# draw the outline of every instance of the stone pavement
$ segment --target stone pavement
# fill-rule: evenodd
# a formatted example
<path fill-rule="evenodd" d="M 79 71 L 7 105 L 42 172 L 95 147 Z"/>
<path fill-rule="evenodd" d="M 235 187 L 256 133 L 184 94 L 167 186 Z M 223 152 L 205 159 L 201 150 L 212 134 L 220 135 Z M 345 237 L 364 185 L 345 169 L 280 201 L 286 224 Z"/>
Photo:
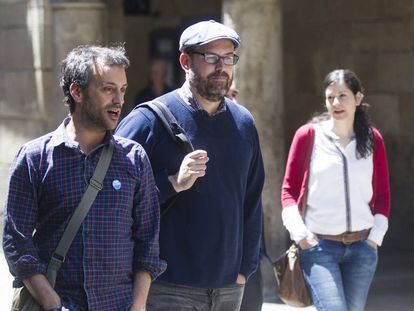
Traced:
<path fill-rule="evenodd" d="M 388 250 L 380 253 L 380 260 L 379 265 L 369 296 L 366 311 L 414 311 L 414 252 L 398 252 Z M 0 250 L 0 311 L 10 310 L 10 305 L 12 294 L 11 284 L 12 278 L 8 271 L 8 268 L 3 254 Z M 312 311 L 317 310 L 313 307 L 302 309 L 289 307 L 280 303 L 265 303 L 261 311 L 282 311 L 297 310 Z"/>

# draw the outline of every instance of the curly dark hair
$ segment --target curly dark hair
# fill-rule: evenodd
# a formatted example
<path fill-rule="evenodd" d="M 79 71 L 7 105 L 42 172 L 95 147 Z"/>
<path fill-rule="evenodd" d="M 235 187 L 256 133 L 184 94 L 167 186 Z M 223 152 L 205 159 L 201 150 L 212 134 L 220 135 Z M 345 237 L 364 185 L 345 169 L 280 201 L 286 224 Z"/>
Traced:
<path fill-rule="evenodd" d="M 369 106 L 367 103 L 362 103 L 356 107 L 354 122 L 353 127 L 356 138 L 356 154 L 357 158 L 365 158 L 373 152 L 373 145 L 374 137 L 367 110 Z M 323 91 L 325 91 L 327 87 L 336 82 L 343 81 L 355 96 L 359 92 L 364 94 L 364 89 L 361 82 L 355 73 L 348 69 L 337 69 L 327 74 L 323 83 Z"/>
<path fill-rule="evenodd" d="M 72 114 L 75 110 L 75 102 L 70 93 L 70 85 L 73 83 L 77 84 L 82 90 L 86 90 L 89 84 L 90 79 L 93 72 L 93 67 L 97 64 L 113 66 L 114 65 L 122 66 L 125 70 L 129 65 L 129 61 L 125 54 L 125 49 L 123 45 L 121 45 L 110 47 L 87 45 L 83 45 L 75 48 L 69 52 L 66 58 L 62 61 L 59 82 L 64 94 L 64 101 L 69 108 L 69 112 Z"/>

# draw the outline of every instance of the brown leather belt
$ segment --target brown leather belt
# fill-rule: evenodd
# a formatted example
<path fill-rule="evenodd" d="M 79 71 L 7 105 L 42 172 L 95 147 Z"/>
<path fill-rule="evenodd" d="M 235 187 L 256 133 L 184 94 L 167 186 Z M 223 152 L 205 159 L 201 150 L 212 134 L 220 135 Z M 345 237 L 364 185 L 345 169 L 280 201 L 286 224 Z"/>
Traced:
<path fill-rule="evenodd" d="M 317 234 L 318 237 L 329 240 L 341 242 L 344 244 L 350 244 L 363 240 L 367 239 L 368 235 L 369 235 L 370 229 L 365 229 L 365 230 L 354 232 L 346 232 L 341 234 L 335 235 L 329 235 Z"/>

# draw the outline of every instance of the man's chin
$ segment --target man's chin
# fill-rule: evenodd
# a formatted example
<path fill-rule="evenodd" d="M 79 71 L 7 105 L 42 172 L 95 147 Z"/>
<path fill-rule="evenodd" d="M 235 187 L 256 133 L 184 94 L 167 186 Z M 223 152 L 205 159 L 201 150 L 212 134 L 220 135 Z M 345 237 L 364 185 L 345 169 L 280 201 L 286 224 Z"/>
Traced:
<path fill-rule="evenodd" d="M 218 102 L 222 101 L 225 96 L 226 95 L 221 95 L 221 94 L 219 95 L 210 95 L 207 97 L 205 98 L 208 100 L 212 102 Z"/>
<path fill-rule="evenodd" d="M 116 129 L 118 122 L 117 122 L 113 124 L 107 124 L 106 129 L 106 130 L 113 131 Z"/>

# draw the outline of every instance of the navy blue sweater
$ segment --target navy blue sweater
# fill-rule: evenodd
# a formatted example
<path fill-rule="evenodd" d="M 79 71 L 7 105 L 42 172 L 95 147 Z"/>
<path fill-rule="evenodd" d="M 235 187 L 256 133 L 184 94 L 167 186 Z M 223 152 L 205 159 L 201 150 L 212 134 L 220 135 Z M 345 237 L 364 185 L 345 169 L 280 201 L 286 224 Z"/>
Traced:
<path fill-rule="evenodd" d="M 245 108 L 226 99 L 227 110 L 212 117 L 197 111 L 184 102 L 177 92 L 173 91 L 157 99 L 168 106 L 193 143 L 195 149 L 202 149 L 207 151 L 209 159 L 205 176 L 198 178 L 192 188 L 177 194 L 168 179 L 168 175 L 173 175 L 178 171 L 184 155 L 170 137 L 152 112 L 144 108 L 134 109 L 118 126 L 116 134 L 135 140 L 145 148 L 151 162 L 159 191 L 160 201 L 165 204 L 175 196 L 176 200 L 162 219 L 160 230 L 160 257 L 167 260 L 168 267 L 165 273 L 160 276 L 158 280 L 196 287 L 215 288 L 235 283 L 239 272 L 248 278 L 257 268 L 261 229 L 262 210 L 261 196 L 264 180 L 264 172 L 258 137 L 253 118 Z"/>

